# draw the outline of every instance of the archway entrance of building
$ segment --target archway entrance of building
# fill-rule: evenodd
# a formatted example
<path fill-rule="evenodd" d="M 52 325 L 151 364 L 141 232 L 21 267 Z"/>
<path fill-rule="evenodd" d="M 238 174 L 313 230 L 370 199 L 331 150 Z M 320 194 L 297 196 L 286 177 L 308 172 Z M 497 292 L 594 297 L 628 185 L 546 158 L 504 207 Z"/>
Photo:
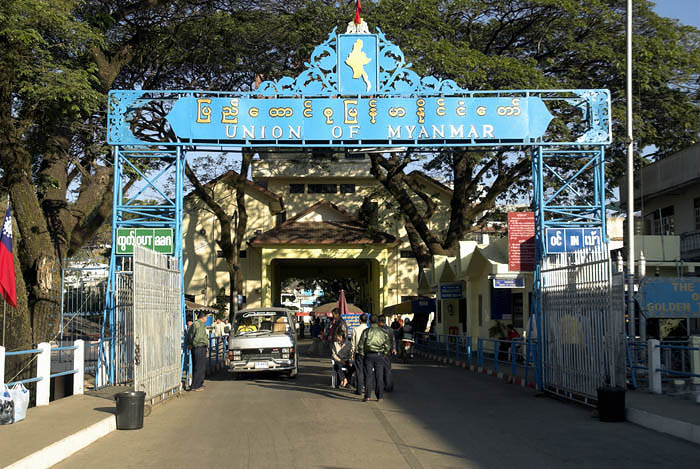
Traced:
<path fill-rule="evenodd" d="M 380 287 L 380 267 L 377 261 L 369 259 L 276 259 L 271 262 L 271 280 L 272 298 L 279 304 L 284 285 L 293 280 L 303 280 L 309 282 L 318 281 L 321 286 L 327 281 L 335 279 L 345 279 L 353 290 L 346 292 L 348 296 L 348 302 L 353 303 L 365 312 L 375 312 L 379 310 L 381 292 Z"/>

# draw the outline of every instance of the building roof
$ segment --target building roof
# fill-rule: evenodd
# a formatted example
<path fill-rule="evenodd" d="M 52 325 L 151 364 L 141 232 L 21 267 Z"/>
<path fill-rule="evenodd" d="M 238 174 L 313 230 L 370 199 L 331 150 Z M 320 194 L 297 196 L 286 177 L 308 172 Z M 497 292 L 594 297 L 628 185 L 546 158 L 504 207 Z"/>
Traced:
<path fill-rule="evenodd" d="M 348 213 L 326 200 L 322 200 L 308 208 L 274 228 L 258 235 L 251 239 L 249 243 L 254 246 L 274 244 L 295 244 L 299 245 L 320 244 L 394 244 L 398 241 L 394 236 L 383 232 L 368 233 L 367 228 L 364 224 Z"/>
<path fill-rule="evenodd" d="M 663 194 L 677 192 L 689 185 L 700 182 L 700 142 L 634 172 L 634 192 L 635 204 L 640 203 L 642 198 L 646 200 Z M 620 188 L 620 199 L 622 206 L 627 204 L 627 190 L 626 177 L 621 177 L 618 181 Z"/>
<path fill-rule="evenodd" d="M 283 208 L 283 201 L 281 197 L 265 188 L 246 178 L 245 181 L 245 188 L 254 191 L 270 201 L 273 211 L 281 211 Z M 229 183 L 233 185 L 233 178 L 240 176 L 236 171 L 230 170 L 207 182 L 204 186 L 209 188 L 220 182 Z M 195 195 L 195 191 L 193 190 L 184 197 L 187 198 Z"/>

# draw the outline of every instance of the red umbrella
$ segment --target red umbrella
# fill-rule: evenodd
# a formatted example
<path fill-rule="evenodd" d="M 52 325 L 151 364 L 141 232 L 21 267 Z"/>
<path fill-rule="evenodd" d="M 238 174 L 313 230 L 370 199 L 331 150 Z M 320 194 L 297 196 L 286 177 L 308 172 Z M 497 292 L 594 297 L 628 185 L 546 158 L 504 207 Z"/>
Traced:
<path fill-rule="evenodd" d="M 344 291 L 345 290 L 341 290 L 339 297 L 338 304 L 339 313 L 342 315 L 346 315 L 349 313 Z"/>

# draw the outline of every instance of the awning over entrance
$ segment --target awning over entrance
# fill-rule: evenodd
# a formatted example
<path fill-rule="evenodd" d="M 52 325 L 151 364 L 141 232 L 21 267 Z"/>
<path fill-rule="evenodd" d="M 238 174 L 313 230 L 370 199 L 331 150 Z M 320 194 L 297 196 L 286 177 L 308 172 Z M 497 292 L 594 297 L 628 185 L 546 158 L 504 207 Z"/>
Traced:
<path fill-rule="evenodd" d="M 423 314 L 427 315 L 436 311 L 436 304 L 435 299 L 424 298 L 404 302 L 386 307 L 383 309 L 383 313 L 391 315 L 396 314 Z"/>

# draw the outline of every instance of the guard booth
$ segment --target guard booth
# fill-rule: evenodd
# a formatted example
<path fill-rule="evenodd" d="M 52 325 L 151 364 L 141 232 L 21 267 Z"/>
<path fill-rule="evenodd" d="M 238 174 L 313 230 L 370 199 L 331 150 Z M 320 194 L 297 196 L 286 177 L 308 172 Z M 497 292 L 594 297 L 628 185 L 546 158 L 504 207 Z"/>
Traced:
<path fill-rule="evenodd" d="M 314 49 L 304 71 L 297 76 L 262 82 L 257 89 L 245 92 L 174 90 L 112 90 L 109 96 L 108 139 L 115 156 L 113 242 L 119 229 L 169 228 L 174 231 L 173 254 L 182 272 L 182 192 L 186 152 L 205 148 L 226 151 L 243 147 L 272 149 L 289 148 L 408 148 L 429 151 L 447 147 L 480 148 L 516 147 L 531 153 L 538 267 L 534 289 L 536 327 L 541 328 L 551 302 L 543 301 L 547 283 L 541 267 L 547 252 L 545 246 L 545 230 L 551 228 L 596 229 L 605 243 L 604 147 L 611 142 L 610 97 L 608 90 L 469 90 L 450 80 L 416 74 L 402 52 L 379 28 L 372 34 L 366 22 L 350 22 L 344 34 L 332 29 L 326 40 Z M 138 167 L 138 161 L 155 161 L 162 161 L 166 169 L 154 176 L 142 174 L 148 186 L 162 194 L 165 201 L 146 206 L 124 193 L 125 171 Z M 121 326 L 115 312 L 117 283 L 124 255 L 113 248 L 110 271 L 110 298 L 106 310 L 112 330 Z M 546 363 L 562 351 L 554 340 L 551 347 L 542 347 L 539 356 Z M 174 197 L 166 197 L 164 174 L 170 171 L 175 182 Z M 574 183 L 585 176 L 594 182 L 589 193 L 582 194 Z M 564 138 L 549 127 L 553 119 L 570 129 L 571 135 Z M 571 266 L 573 261 L 564 256 L 547 264 L 548 269 Z M 110 382 L 114 382 L 114 356 L 107 353 L 106 365 Z M 576 161 L 578 169 L 573 172 L 557 170 L 562 161 Z M 556 338 L 555 329 L 544 328 L 541 346 Z M 554 371 L 546 368 L 540 379 L 541 386 L 551 382 Z M 598 375 L 590 379 L 604 382 L 605 376 Z M 157 132 L 159 128 L 169 129 L 169 134 Z M 573 195 L 574 202 L 561 195 Z M 270 281 L 264 271 L 262 281 Z M 184 300 L 180 309 L 184 315 Z"/>

